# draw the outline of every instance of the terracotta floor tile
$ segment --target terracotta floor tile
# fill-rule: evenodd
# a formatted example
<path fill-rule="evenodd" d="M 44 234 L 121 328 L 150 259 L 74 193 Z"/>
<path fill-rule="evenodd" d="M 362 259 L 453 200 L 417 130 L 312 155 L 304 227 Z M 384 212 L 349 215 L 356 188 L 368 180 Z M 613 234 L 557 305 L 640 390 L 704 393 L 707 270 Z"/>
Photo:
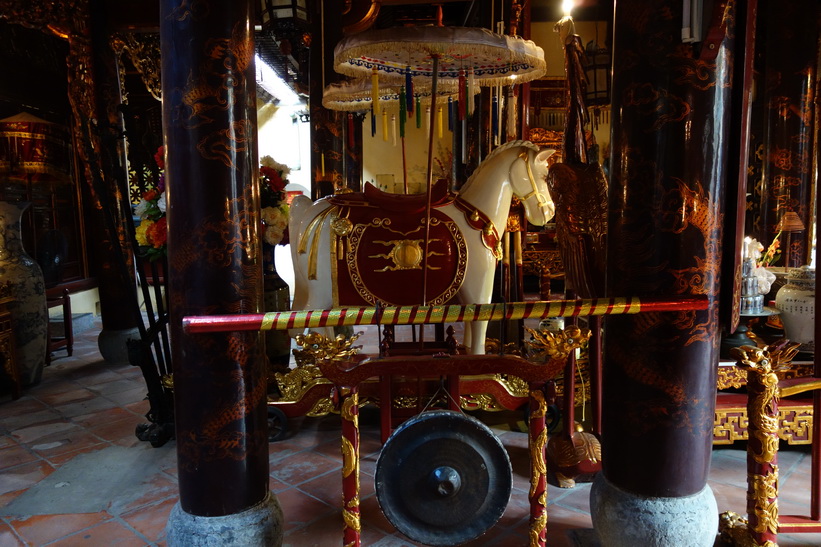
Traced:
<path fill-rule="evenodd" d="M 99 395 L 94 392 L 82 387 L 78 387 L 65 391 L 56 391 L 53 393 L 37 393 L 37 398 L 41 400 L 44 404 L 51 406 L 56 406 L 93 399 Z"/>
<path fill-rule="evenodd" d="M 174 479 L 161 472 L 157 472 L 156 474 L 143 480 L 139 486 L 135 485 L 135 489 L 139 489 L 142 494 L 124 505 L 115 504 L 108 510 L 115 514 L 124 515 L 143 508 L 151 508 L 171 498 L 175 500 L 179 498 L 178 482 Z"/>
<path fill-rule="evenodd" d="M 38 515 L 25 518 L 11 519 L 11 524 L 20 536 L 34 545 L 42 545 L 56 540 L 112 519 L 111 515 L 105 512 L 97 513 L 64 514 L 48 515 Z"/>
<path fill-rule="evenodd" d="M 78 451 L 88 447 L 102 444 L 102 441 L 94 435 L 83 429 L 68 430 L 70 431 L 61 432 L 40 438 L 37 442 L 31 445 L 32 450 L 42 457 L 49 459 L 65 453 Z"/>
<path fill-rule="evenodd" d="M 93 427 L 128 418 L 134 419 L 134 413 L 120 407 L 111 407 L 113 408 L 94 412 L 84 415 L 76 416 L 72 418 L 73 422 L 86 427 Z"/>
<path fill-rule="evenodd" d="M 0 521 L 0 544 L 4 547 L 22 547 L 26 546 L 26 543 L 18 537 L 16 533 L 4 522 Z"/>
<path fill-rule="evenodd" d="M 147 538 L 153 542 L 165 537 L 165 529 L 170 512 L 179 499 L 176 495 L 174 497 L 122 514 L 121 518 Z"/>
<path fill-rule="evenodd" d="M 142 402 L 148 402 L 144 401 L 147 395 L 147 390 L 145 386 L 137 387 L 120 392 L 104 395 L 105 398 L 120 406 L 127 407 L 130 405 L 136 405 Z M 149 407 L 150 406 L 145 405 L 146 413 Z M 143 411 L 141 415 L 146 414 Z"/>
<path fill-rule="evenodd" d="M 150 404 L 146 397 L 145 393 L 142 398 L 136 401 L 121 405 L 124 408 L 132 412 L 141 418 L 146 423 L 145 415 L 149 412 L 150 408 Z"/>
<path fill-rule="evenodd" d="M 108 423 L 88 428 L 88 431 L 106 441 L 113 441 L 127 437 L 132 438 L 136 441 L 135 428 L 139 422 L 135 417 L 132 416 L 117 420 L 113 420 Z"/>
<path fill-rule="evenodd" d="M 11 492 L 20 492 L 32 486 L 50 474 L 54 471 L 54 467 L 47 462 L 42 460 L 39 460 L 4 469 L 0 475 L 0 494 L 5 494 Z M 2 508 L 0 505 L 0 514 L 2 514 Z M 2 453 L 0 453 L 0 458 L 3 458 Z"/>
<path fill-rule="evenodd" d="M 107 410 L 117 406 L 115 403 L 103 397 L 97 397 L 88 400 L 56 406 L 55 409 L 63 416 L 67 418 L 71 418 L 99 411 Z"/>
<path fill-rule="evenodd" d="M 49 544 L 49 547 L 75 547 L 79 545 L 115 547 L 145 547 L 148 543 L 145 538 L 141 537 L 137 534 L 119 522 L 112 520 L 82 531 Z"/>
<path fill-rule="evenodd" d="M 326 514 L 333 512 L 338 510 L 296 489 L 292 488 L 287 490 L 277 493 L 277 498 L 283 511 L 285 522 L 284 529 L 287 531 L 301 527 L 313 521 Z"/>
<path fill-rule="evenodd" d="M 27 448 L 19 445 L 12 445 L 0 450 L 0 469 L 4 469 L 16 466 L 22 464 L 38 460 L 38 456 Z"/>
<path fill-rule="evenodd" d="M 85 386 L 92 386 L 121 379 L 121 376 L 107 367 L 104 363 L 90 363 L 84 366 L 75 368 L 67 374 L 67 378 Z"/>
<path fill-rule="evenodd" d="M 329 513 L 309 524 L 298 528 L 286 531 L 282 547 L 324 547 L 342 545 L 343 533 L 343 521 L 340 513 Z M 381 531 L 363 525 L 361 533 L 362 546 L 369 546 L 375 545 L 387 535 Z"/>
<path fill-rule="evenodd" d="M 2 405 L 2 418 L 0 418 L 0 424 L 4 424 L 7 418 L 23 415 L 29 415 L 46 409 L 47 407 L 40 401 L 28 395 L 23 395 L 19 400 L 4 400 L 0 399 L 0 405 Z M 65 384 L 59 384 L 60 389 L 65 389 Z"/>
<path fill-rule="evenodd" d="M 78 449 L 57 453 L 49 454 L 46 459 L 49 463 L 58 468 L 75 457 L 82 454 L 95 451 L 108 446 L 108 444 L 103 442 L 89 444 Z"/>
<path fill-rule="evenodd" d="M 114 395 L 133 390 L 140 389 L 145 393 L 146 389 L 144 380 L 138 379 L 136 380 L 123 378 L 119 375 L 117 375 L 117 379 L 89 386 L 89 389 L 94 392 L 110 398 Z"/>
<path fill-rule="evenodd" d="M 4 414 L 0 421 L 0 430 L 14 431 L 21 428 L 43 423 L 48 423 L 64 419 L 64 417 L 56 410 L 49 408 L 42 408 L 28 414 L 24 414 L 7 416 Z"/>
<path fill-rule="evenodd" d="M 64 420 L 60 420 L 48 423 L 43 423 L 22 428 L 16 430 L 11 434 L 20 444 L 31 445 L 39 444 L 39 440 L 50 436 L 81 430 L 80 426 L 71 422 Z"/>
<path fill-rule="evenodd" d="M 323 455 L 308 451 L 308 452 L 295 454 L 282 459 L 276 462 L 276 467 L 272 469 L 271 476 L 291 485 L 297 485 L 314 477 L 334 470 L 340 468 L 341 461 L 333 461 Z"/>

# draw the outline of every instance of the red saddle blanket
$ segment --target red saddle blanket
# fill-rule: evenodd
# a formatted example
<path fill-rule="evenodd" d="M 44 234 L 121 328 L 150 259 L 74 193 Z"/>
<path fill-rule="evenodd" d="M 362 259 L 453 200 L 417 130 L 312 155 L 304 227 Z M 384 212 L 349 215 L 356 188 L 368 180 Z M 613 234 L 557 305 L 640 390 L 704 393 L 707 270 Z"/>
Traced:
<path fill-rule="evenodd" d="M 335 305 L 344 306 L 373 305 L 379 302 L 389 305 L 415 305 L 423 303 L 423 285 L 425 289 L 424 302 L 431 305 L 438 305 L 450 301 L 459 290 L 464 279 L 467 260 L 467 248 L 464 236 L 459 228 L 446 214 L 435 208 L 431 212 L 427 249 L 427 260 L 423 259 L 426 235 L 424 205 L 420 211 L 418 202 L 410 204 L 411 213 L 399 213 L 382 201 L 370 202 L 365 193 L 334 196 L 331 201 L 337 206 L 337 217 L 346 228 L 339 230 L 340 222 L 336 220 L 335 229 L 336 245 L 332 245 L 332 259 L 334 283 L 336 288 Z M 401 209 L 401 199 L 409 197 L 414 200 L 417 196 L 389 196 L 389 201 Z"/>

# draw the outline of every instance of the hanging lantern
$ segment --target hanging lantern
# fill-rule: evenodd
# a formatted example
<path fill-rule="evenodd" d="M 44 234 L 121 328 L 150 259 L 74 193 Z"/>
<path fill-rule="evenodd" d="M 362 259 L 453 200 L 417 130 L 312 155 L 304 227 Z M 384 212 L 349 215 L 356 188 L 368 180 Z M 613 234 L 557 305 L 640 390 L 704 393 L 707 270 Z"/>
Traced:
<path fill-rule="evenodd" d="M 270 30 L 274 26 L 281 22 L 296 23 L 300 25 L 307 25 L 310 21 L 308 5 L 308 0 L 258 0 L 258 12 L 259 20 L 264 31 Z"/>
<path fill-rule="evenodd" d="M 586 67 L 587 87 L 585 98 L 588 106 L 605 106 L 610 104 L 611 66 L 611 55 L 608 49 L 599 47 L 593 40 L 586 45 L 585 51 L 588 62 Z"/>

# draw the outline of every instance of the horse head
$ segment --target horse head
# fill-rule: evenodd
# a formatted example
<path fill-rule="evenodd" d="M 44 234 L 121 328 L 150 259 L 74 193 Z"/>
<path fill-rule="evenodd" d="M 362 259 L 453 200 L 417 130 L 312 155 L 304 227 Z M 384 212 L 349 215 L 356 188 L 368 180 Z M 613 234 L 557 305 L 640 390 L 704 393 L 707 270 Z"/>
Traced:
<path fill-rule="evenodd" d="M 523 141 L 517 158 L 511 165 L 509 173 L 509 181 L 515 195 L 522 201 L 528 221 L 534 225 L 541 226 L 547 223 L 555 215 L 555 206 L 548 189 L 546 182 L 548 167 L 548 158 L 557 151 L 553 149 L 539 150 L 537 146 L 531 143 Z"/>

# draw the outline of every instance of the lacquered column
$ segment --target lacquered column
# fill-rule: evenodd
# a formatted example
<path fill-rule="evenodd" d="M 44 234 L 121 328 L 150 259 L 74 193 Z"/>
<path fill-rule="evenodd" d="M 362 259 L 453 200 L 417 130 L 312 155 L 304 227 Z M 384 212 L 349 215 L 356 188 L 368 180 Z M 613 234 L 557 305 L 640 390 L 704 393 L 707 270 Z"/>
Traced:
<path fill-rule="evenodd" d="M 813 190 L 813 149 L 816 130 L 815 112 L 819 23 L 817 19 L 817 3 L 813 0 L 797 0 L 789 2 L 779 2 L 772 0 L 764 3 L 761 46 L 763 62 L 761 90 L 764 121 L 761 157 L 762 176 L 758 190 L 760 201 L 760 240 L 766 248 L 779 232 L 779 222 L 788 211 L 797 213 L 805 227 L 804 231 L 780 235 L 781 259 L 776 262 L 776 266 L 798 267 L 809 263 L 813 215 L 811 195 Z"/>
<path fill-rule="evenodd" d="M 682 4 L 675 1 L 620 0 L 615 8 L 611 182 L 609 196 L 607 292 L 611 295 L 705 295 L 711 300 L 708 310 L 609 317 L 605 325 L 602 454 L 603 473 L 590 493 L 594 522 L 604 545 L 712 545 L 718 524 L 715 501 L 706 484 L 711 454 L 719 338 L 718 296 L 720 276 L 724 184 L 730 117 L 730 85 L 733 67 L 734 3 L 716 4 L 714 13 L 704 13 L 705 35 L 699 43 L 682 43 Z"/>
<path fill-rule="evenodd" d="M 265 361 L 259 332 L 237 332 L 194 335 L 181 332 L 182 317 L 190 315 L 257 313 L 262 310 L 262 275 L 259 233 L 259 203 L 253 25 L 249 1 L 226 2 L 203 0 L 193 3 L 161 0 L 161 32 L 163 113 L 168 201 L 169 294 L 180 502 L 168 521 L 169 540 L 196 546 L 196 531 L 203 529 L 214 538 L 231 531 L 230 541 L 270 541 L 269 522 L 278 506 L 268 489 L 268 456 Z"/>

